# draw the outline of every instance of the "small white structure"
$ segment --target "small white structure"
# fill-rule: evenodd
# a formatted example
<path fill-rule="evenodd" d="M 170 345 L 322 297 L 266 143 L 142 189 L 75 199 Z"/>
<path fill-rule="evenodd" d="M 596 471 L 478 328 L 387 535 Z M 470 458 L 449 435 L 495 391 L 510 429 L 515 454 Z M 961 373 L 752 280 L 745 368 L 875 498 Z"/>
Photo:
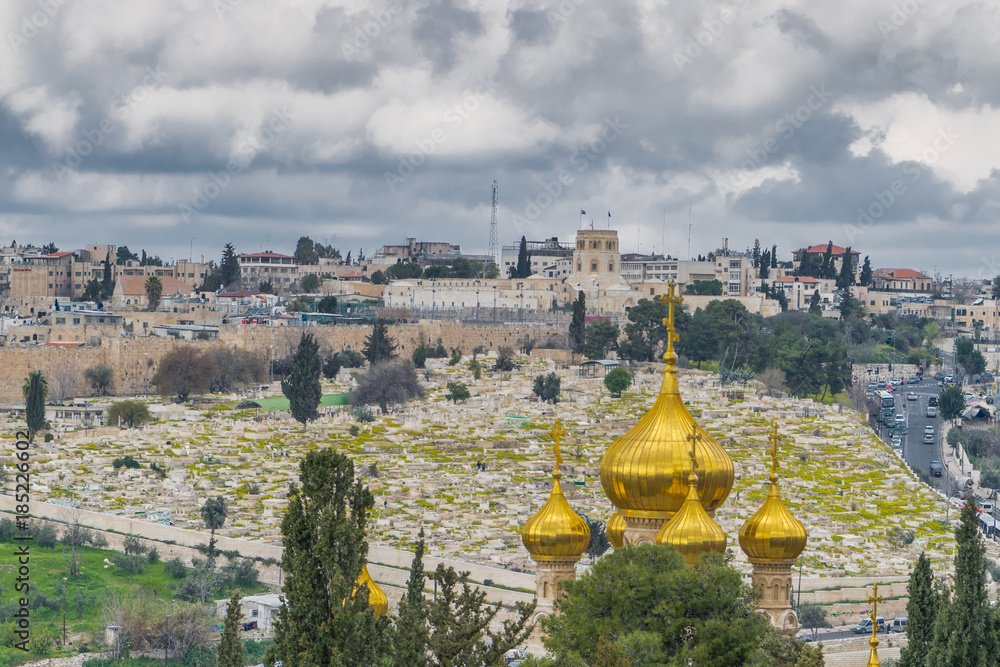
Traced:
<path fill-rule="evenodd" d="M 244 597 L 240 600 L 242 615 L 241 622 L 257 621 L 257 628 L 264 631 L 269 631 L 274 616 L 284 603 L 281 594 L 261 594 Z M 225 610 L 229 603 L 229 599 L 216 601 L 217 610 L 224 615 Z"/>

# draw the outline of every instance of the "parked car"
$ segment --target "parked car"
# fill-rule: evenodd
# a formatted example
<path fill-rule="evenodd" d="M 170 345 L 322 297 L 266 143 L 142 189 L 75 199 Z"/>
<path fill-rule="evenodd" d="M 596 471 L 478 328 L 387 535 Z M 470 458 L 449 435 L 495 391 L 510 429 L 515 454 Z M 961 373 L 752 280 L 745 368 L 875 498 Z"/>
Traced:
<path fill-rule="evenodd" d="M 859 634 L 871 633 L 872 629 L 872 623 L 870 618 L 865 618 L 857 625 L 852 628 L 852 632 Z M 886 628 L 885 621 L 883 617 L 876 617 L 877 626 L 876 631 Z"/>
<path fill-rule="evenodd" d="M 935 460 L 930 463 L 929 472 L 931 476 L 937 477 L 941 477 L 943 473 L 942 464 L 938 461 Z"/>
<path fill-rule="evenodd" d="M 888 629 L 889 632 L 905 632 L 908 621 L 907 617 L 893 619 Z"/>
<path fill-rule="evenodd" d="M 926 417 L 931 418 L 936 418 L 938 414 L 938 409 L 933 406 L 928 406 L 926 410 Z"/>
<path fill-rule="evenodd" d="M 891 440 L 891 445 L 893 449 L 896 449 L 901 447 L 901 437 L 899 436 L 893 436 Z"/>

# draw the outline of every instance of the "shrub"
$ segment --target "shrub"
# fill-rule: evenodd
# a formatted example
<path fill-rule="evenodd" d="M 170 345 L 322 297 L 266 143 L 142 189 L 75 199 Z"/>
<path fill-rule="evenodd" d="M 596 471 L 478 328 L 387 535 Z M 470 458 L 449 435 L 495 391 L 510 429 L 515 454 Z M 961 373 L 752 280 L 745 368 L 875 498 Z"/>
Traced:
<path fill-rule="evenodd" d="M 175 558 L 165 562 L 164 565 L 166 572 L 172 577 L 176 579 L 182 579 L 186 577 L 187 573 L 187 569 L 180 558 L 175 557 Z"/>
<path fill-rule="evenodd" d="M 363 366 L 365 359 L 360 353 L 351 349 L 348 349 L 340 352 L 336 355 L 341 366 L 345 368 L 360 368 Z"/>
<path fill-rule="evenodd" d="M 57 532 L 52 526 L 45 524 L 37 527 L 35 534 L 35 541 L 40 547 L 50 549 L 54 548 L 57 542 Z"/>
<path fill-rule="evenodd" d="M 367 406 L 359 406 L 354 409 L 353 414 L 357 422 L 362 423 L 374 422 L 375 418 L 373 411 Z"/>
<path fill-rule="evenodd" d="M 632 385 L 632 376 L 624 369 L 619 367 L 612 370 L 604 377 L 604 384 L 613 397 L 620 397 L 623 391 L 627 390 Z"/>
<path fill-rule="evenodd" d="M 143 574 L 146 562 L 140 555 L 130 555 L 118 554 L 111 560 L 116 566 L 124 572 L 130 575 L 135 574 Z"/>
<path fill-rule="evenodd" d="M 533 393 L 539 397 L 542 401 L 556 403 L 560 394 L 561 382 L 560 378 L 554 373 L 550 373 L 547 375 L 540 375 L 535 377 L 533 388 Z"/>
<path fill-rule="evenodd" d="M 446 394 L 446 398 L 456 403 L 470 398 L 471 394 L 464 383 L 456 381 L 447 383 L 448 393 Z"/>
<path fill-rule="evenodd" d="M 114 459 L 112 463 L 115 470 L 117 470 L 122 467 L 129 469 L 141 469 L 142 467 L 131 455 L 127 455 L 122 458 Z"/>
<path fill-rule="evenodd" d="M 514 350 L 508 346 L 501 346 L 498 350 L 498 355 L 495 367 L 497 371 L 508 372 L 513 370 L 515 366 L 514 359 Z"/>
<path fill-rule="evenodd" d="M 158 550 L 154 547 L 150 547 L 147 553 L 147 560 L 149 564 L 153 565 L 159 562 L 159 555 Z"/>

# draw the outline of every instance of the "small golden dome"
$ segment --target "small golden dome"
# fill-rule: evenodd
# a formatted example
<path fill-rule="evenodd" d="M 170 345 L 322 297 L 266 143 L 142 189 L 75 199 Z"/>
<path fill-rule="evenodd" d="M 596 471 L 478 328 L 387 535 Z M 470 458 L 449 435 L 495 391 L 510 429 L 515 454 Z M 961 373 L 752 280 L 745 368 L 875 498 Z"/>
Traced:
<path fill-rule="evenodd" d="M 776 424 L 772 433 L 772 472 L 770 478 L 770 490 L 762 507 L 744 523 L 739 532 L 739 542 L 742 549 L 751 560 L 769 561 L 793 560 L 799 556 L 805 548 L 807 540 L 807 533 L 802 523 L 792 515 L 781 500 L 777 482 L 777 448 L 778 438 Z"/>
<path fill-rule="evenodd" d="M 384 615 L 388 612 L 388 600 L 386 595 L 371 577 L 367 569 L 367 564 L 364 564 L 361 572 L 356 582 L 357 587 L 359 590 L 362 586 L 366 586 L 369 592 L 369 603 L 373 610 L 375 616 L 380 617 Z"/>
<path fill-rule="evenodd" d="M 673 306 L 682 302 L 671 281 L 670 293 L 660 300 L 669 305 L 669 316 L 664 322 L 668 327 L 667 349 L 663 357 L 667 364 L 660 392 L 651 408 L 636 425 L 612 444 L 602 458 L 600 469 L 602 485 L 608 498 L 626 516 L 650 518 L 667 518 L 681 509 L 687 493 L 687 480 L 692 468 L 689 452 L 692 437 L 697 438 L 695 457 L 700 472 L 697 493 L 704 510 L 714 511 L 725 501 L 733 485 L 735 475 L 733 461 L 723 447 L 696 422 L 685 406 L 679 390 L 675 365 L 677 358 L 673 345 L 677 337 L 673 324 Z"/>
<path fill-rule="evenodd" d="M 669 544 L 678 551 L 689 565 L 695 564 L 702 554 L 712 551 L 724 554 L 727 544 L 727 538 L 720 526 L 711 519 L 699 499 L 697 491 L 698 476 L 692 472 L 689 478 L 687 495 L 679 511 L 666 523 L 661 527 L 656 539 L 657 544 Z"/>
<path fill-rule="evenodd" d="M 523 544 L 536 562 L 575 560 L 579 559 L 590 543 L 590 531 L 586 521 L 574 512 L 566 500 L 559 481 L 561 474 L 559 470 L 562 460 L 559 451 L 559 436 L 565 433 L 560 427 L 557 419 L 555 426 L 550 432 L 554 435 L 556 442 L 554 449 L 556 456 L 556 464 L 553 473 L 553 485 L 549 498 L 539 511 L 529 519 L 523 527 L 521 532 Z"/>
<path fill-rule="evenodd" d="M 618 512 L 614 512 L 607 522 L 606 529 L 606 534 L 609 541 L 615 549 L 621 549 L 624 545 L 624 540 L 626 525 L 625 519 Z"/>

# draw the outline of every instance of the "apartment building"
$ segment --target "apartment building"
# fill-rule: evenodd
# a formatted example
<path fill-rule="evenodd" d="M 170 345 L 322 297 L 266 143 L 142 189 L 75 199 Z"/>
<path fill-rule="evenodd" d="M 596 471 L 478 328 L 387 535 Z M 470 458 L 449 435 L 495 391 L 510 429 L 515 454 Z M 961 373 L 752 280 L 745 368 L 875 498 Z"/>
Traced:
<path fill-rule="evenodd" d="M 249 289 L 257 289 L 261 281 L 270 281 L 276 290 L 287 290 L 300 277 L 299 270 L 295 257 L 271 252 L 252 253 L 238 256 L 243 286 Z"/>

